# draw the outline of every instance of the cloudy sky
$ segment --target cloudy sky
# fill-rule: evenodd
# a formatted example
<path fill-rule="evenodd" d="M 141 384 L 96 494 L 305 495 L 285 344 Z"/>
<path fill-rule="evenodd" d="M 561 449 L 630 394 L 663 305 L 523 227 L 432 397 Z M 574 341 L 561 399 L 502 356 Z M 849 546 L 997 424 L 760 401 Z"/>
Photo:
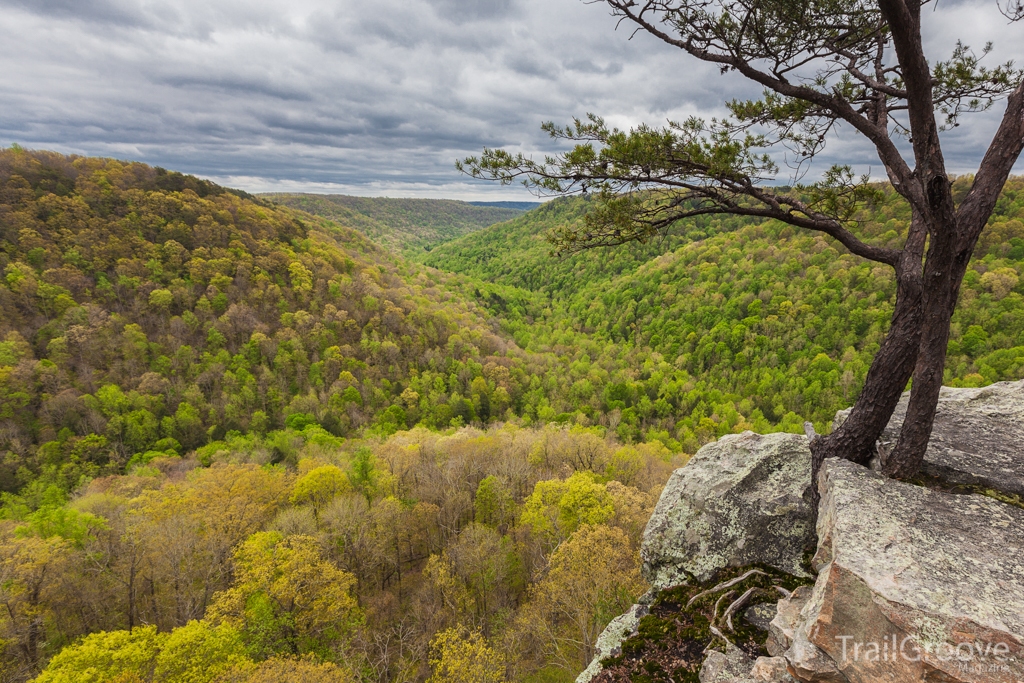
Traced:
<path fill-rule="evenodd" d="M 195 174 L 250 191 L 302 191 L 476 199 L 530 199 L 523 190 L 470 181 L 453 170 L 453 160 L 491 146 L 538 154 L 555 150 L 538 125 L 595 111 L 619 126 L 720 113 L 724 99 L 758 94 L 736 76 L 724 76 L 643 35 L 630 39 L 602 5 L 569 0 L 0 0 L 0 143 L 138 160 Z M 1021 25 L 1006 26 L 991 0 L 941 0 L 926 16 L 931 54 L 946 56 L 958 36 L 975 46 L 995 40 L 992 61 L 1024 58 Z M 969 172 L 977 162 L 999 116 L 993 111 L 948 135 L 949 165 L 954 172 Z M 831 143 L 825 163 L 840 160 L 879 174 L 878 161 L 846 131 Z"/>

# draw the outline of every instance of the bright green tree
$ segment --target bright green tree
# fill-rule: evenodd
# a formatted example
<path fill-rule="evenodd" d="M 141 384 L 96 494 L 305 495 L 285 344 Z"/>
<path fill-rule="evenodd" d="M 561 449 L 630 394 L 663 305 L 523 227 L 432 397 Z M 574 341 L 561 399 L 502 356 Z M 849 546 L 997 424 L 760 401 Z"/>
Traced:
<path fill-rule="evenodd" d="M 576 472 L 567 479 L 541 481 L 536 484 L 533 492 L 524 503 L 519 523 L 529 528 L 549 546 L 553 547 L 576 531 L 580 526 L 602 524 L 611 519 L 615 512 L 613 501 L 603 484 L 596 482 L 596 475 L 590 472 Z"/>
<path fill-rule="evenodd" d="M 175 629 L 163 640 L 160 651 L 155 660 L 154 683 L 209 683 L 216 680 L 223 672 L 250 662 L 240 633 L 230 625 L 222 624 L 215 626 L 205 621 L 191 621 L 186 625 Z"/>
<path fill-rule="evenodd" d="M 453 628 L 438 633 L 431 642 L 430 663 L 432 674 L 427 683 L 500 683 L 505 680 L 505 668 L 501 655 L 489 646 L 485 638 L 478 632 L 470 632 Z"/>
<path fill-rule="evenodd" d="M 45 670 L 35 679 L 33 683 L 109 683 L 118 677 L 128 674 L 135 674 L 142 680 L 149 680 L 157 654 L 168 636 L 158 633 L 155 626 L 146 626 L 127 631 L 123 630 L 95 633 L 86 636 L 76 644 L 68 646 L 51 659 Z"/>
<path fill-rule="evenodd" d="M 316 514 L 327 504 L 341 493 L 350 490 L 349 480 L 344 471 L 333 465 L 324 465 L 313 469 L 301 476 L 296 482 L 292 490 L 290 501 L 294 504 L 309 504 Z"/>
<path fill-rule="evenodd" d="M 324 557 L 315 538 L 300 535 L 284 536 L 277 532 L 259 532 L 250 537 L 235 552 L 236 574 L 232 587 L 216 596 L 206 615 L 216 623 L 227 623 L 239 630 L 253 653 L 262 658 L 276 654 L 297 655 L 312 653 L 328 658 L 335 656 L 362 621 L 361 611 L 351 593 L 356 580 L 350 573 L 340 570 Z"/>

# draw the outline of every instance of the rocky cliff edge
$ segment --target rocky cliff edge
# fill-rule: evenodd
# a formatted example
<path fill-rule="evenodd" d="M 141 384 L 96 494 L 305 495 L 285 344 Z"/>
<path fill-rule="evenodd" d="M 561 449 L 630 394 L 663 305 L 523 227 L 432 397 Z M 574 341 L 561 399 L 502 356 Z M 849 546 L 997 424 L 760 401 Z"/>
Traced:
<path fill-rule="evenodd" d="M 944 389 L 920 482 L 896 482 L 845 460 L 828 461 L 820 474 L 821 499 L 815 528 L 809 502 L 810 454 L 805 437 L 785 434 L 729 436 L 705 447 L 670 478 L 646 531 L 641 555 L 652 592 L 611 625 L 601 641 L 598 656 L 577 683 L 629 680 L 717 683 L 926 681 L 1024 683 L 1024 408 L 1024 381 L 1001 383 L 980 389 Z M 880 442 L 880 458 L 884 458 L 905 416 L 905 396 Z"/>

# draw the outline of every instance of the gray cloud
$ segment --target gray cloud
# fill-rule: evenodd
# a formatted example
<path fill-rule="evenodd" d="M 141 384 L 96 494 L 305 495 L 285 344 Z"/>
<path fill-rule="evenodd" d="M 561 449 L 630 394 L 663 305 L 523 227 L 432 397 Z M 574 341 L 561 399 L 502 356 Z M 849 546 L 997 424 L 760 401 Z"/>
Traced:
<path fill-rule="evenodd" d="M 136 159 L 206 176 L 250 190 L 286 189 L 414 196 L 517 198 L 523 191 L 473 182 L 455 173 L 453 161 L 488 146 L 540 154 L 558 149 L 539 129 L 540 122 L 596 112 L 618 127 L 721 114 L 725 99 L 757 96 L 758 90 L 738 77 L 694 61 L 647 36 L 618 31 L 604 7 L 573 0 L 252 0 L 0 0 L 0 93 L 4 106 L 0 122 L 0 146 L 16 142 L 27 146 Z M 961 0 L 926 14 L 931 51 L 945 55 L 959 35 L 978 47 L 988 39 L 997 42 L 993 61 L 1014 57 L 1018 27 L 1006 27 L 995 12 L 993 0 Z M 969 172 L 981 156 L 999 112 L 990 112 L 946 136 L 952 171 Z M 876 157 L 848 130 L 839 130 L 821 164 L 845 161 L 881 172 Z"/>

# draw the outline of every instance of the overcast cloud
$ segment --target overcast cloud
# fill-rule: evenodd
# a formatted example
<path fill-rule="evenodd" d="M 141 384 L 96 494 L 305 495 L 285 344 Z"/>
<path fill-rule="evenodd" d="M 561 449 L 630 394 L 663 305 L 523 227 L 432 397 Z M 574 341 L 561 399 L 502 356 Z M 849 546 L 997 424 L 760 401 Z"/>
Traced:
<path fill-rule="evenodd" d="M 454 160 L 489 146 L 540 154 L 555 149 L 538 126 L 594 111 L 618 126 L 721 113 L 724 99 L 759 94 L 736 75 L 724 75 L 642 35 L 629 40 L 602 5 L 563 0 L 0 0 L 0 143 L 138 160 L 206 177 L 251 191 L 302 191 L 511 200 L 528 198 L 524 190 L 468 181 L 453 169 Z M 957 36 L 976 46 L 995 40 L 992 62 L 1023 58 L 1020 25 L 1006 26 L 991 0 L 943 1 L 927 18 L 932 55 L 947 55 Z M 998 111 L 978 116 L 946 137 L 951 171 L 973 170 L 1000 115 Z M 841 161 L 880 174 L 877 158 L 842 129 L 822 163 Z"/>

